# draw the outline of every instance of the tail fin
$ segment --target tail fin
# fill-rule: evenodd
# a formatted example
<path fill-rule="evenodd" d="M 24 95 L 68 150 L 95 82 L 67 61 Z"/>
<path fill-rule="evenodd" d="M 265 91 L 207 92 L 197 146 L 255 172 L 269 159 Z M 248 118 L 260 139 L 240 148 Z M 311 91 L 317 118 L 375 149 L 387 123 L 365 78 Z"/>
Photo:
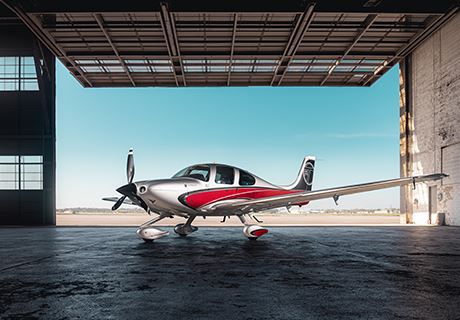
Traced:
<path fill-rule="evenodd" d="M 300 170 L 296 179 L 292 184 L 288 186 L 288 189 L 297 190 L 302 190 L 311 191 L 312 189 L 313 176 L 314 172 L 315 161 L 315 157 L 311 156 L 306 156 L 303 160 Z"/>

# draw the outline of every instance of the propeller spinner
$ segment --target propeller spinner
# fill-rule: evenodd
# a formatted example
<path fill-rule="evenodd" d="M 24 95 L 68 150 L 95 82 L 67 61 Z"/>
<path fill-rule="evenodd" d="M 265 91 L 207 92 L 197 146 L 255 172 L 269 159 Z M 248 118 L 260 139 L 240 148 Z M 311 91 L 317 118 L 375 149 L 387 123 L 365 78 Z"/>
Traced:
<path fill-rule="evenodd" d="M 133 149 L 130 149 L 128 153 L 127 160 L 127 167 L 126 171 L 127 175 L 127 180 L 128 184 L 121 187 L 116 190 L 123 195 L 123 196 L 119 198 L 117 202 L 113 205 L 112 210 L 114 211 L 118 209 L 125 200 L 126 199 L 128 195 L 133 194 L 135 195 L 136 191 L 136 187 L 135 186 L 132 182 L 134 178 L 135 169 L 134 164 Z"/>

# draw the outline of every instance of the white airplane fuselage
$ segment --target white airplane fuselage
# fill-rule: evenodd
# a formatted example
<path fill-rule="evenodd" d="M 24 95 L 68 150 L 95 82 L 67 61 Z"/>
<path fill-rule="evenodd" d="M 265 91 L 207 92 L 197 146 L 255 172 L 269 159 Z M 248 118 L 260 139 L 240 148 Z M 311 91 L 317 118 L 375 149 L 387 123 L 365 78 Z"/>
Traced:
<path fill-rule="evenodd" d="M 205 215 L 216 216 L 232 215 L 236 212 L 219 212 L 215 213 L 208 209 L 217 203 L 228 202 L 236 202 L 251 199 L 258 199 L 271 196 L 283 194 L 289 194 L 304 191 L 302 190 L 293 190 L 288 187 L 282 187 L 274 185 L 254 175 L 235 167 L 217 164 L 205 164 L 200 166 L 209 166 L 209 176 L 203 181 L 199 179 L 191 177 L 174 177 L 170 179 L 150 180 L 134 182 L 137 190 L 137 196 L 141 198 L 151 211 L 159 213 L 167 213 L 182 216 L 196 215 L 201 216 Z M 216 180 L 216 167 L 224 167 L 233 170 L 233 183 L 223 183 Z M 240 185 L 240 172 L 253 177 L 255 181 L 250 185 Z"/>
<path fill-rule="evenodd" d="M 244 225 L 243 234 L 249 239 L 254 240 L 267 233 L 267 229 L 256 224 L 251 221 L 261 222 L 254 216 L 254 212 L 283 207 L 289 208 L 294 205 L 302 206 L 319 199 L 331 198 L 337 203 L 340 196 L 411 184 L 415 187 L 416 183 L 433 183 L 447 176 L 442 173 L 438 173 L 371 182 L 312 191 L 312 186 L 315 158 L 310 156 L 304 158 L 295 181 L 289 186 L 276 186 L 244 170 L 232 166 L 220 164 L 200 164 L 185 168 L 169 179 L 149 180 L 133 182 L 135 168 L 134 164 L 133 151 L 130 149 L 127 160 L 127 184 L 116 190 L 123 196 L 119 198 L 104 198 L 104 200 L 115 202 L 111 210 L 116 210 L 123 204 L 128 204 L 140 206 L 149 214 L 156 213 L 156 217 L 140 226 L 137 232 L 139 237 L 148 242 L 164 237 L 169 232 L 153 227 L 153 224 L 167 217 L 179 216 L 187 218 L 187 222 L 179 224 L 174 227 L 174 232 L 181 236 L 186 236 L 199 229 L 191 224 L 197 216 L 224 216 L 223 222 L 226 216 L 236 215 Z"/>

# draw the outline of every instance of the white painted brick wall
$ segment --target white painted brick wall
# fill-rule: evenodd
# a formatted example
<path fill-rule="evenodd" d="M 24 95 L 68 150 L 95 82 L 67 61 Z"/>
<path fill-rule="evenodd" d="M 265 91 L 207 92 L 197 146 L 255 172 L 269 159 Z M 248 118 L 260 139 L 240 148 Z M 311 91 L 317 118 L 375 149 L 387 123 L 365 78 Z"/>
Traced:
<path fill-rule="evenodd" d="M 460 15 L 459 13 L 445 25 L 416 49 L 412 54 L 412 66 L 410 78 L 412 89 L 410 94 L 414 112 L 414 121 L 413 144 L 411 148 L 411 153 L 413 157 L 413 174 L 417 174 L 447 171 L 453 176 L 458 177 L 460 169 Z M 441 199 L 438 204 L 438 212 L 446 212 L 446 223 L 454 225 L 460 225 L 460 180 L 456 178 L 447 180 L 437 184 Z M 414 200 L 413 212 L 413 221 L 421 223 L 428 221 L 428 187 L 419 187 L 411 193 Z"/>

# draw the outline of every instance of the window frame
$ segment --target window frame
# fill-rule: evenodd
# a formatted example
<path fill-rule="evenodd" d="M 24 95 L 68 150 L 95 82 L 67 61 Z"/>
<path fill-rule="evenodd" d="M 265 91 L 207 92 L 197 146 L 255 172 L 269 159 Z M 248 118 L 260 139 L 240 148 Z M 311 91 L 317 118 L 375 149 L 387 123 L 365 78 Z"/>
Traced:
<path fill-rule="evenodd" d="M 31 91 L 39 91 L 38 77 L 35 64 L 35 58 L 32 56 L 0 56 L 0 92 Z"/>
<path fill-rule="evenodd" d="M 44 163 L 42 155 L 0 155 L 0 166 L 5 166 L 3 167 L 11 166 L 10 170 L 3 169 L 0 176 L 9 175 L 14 176 L 14 180 L 0 180 L 0 191 L 19 191 L 40 190 L 44 190 Z M 11 186 L 7 187 L 9 182 Z M 3 186 L 3 182 L 5 182 L 5 186 Z M 11 159 L 7 160 L 9 156 Z"/>

